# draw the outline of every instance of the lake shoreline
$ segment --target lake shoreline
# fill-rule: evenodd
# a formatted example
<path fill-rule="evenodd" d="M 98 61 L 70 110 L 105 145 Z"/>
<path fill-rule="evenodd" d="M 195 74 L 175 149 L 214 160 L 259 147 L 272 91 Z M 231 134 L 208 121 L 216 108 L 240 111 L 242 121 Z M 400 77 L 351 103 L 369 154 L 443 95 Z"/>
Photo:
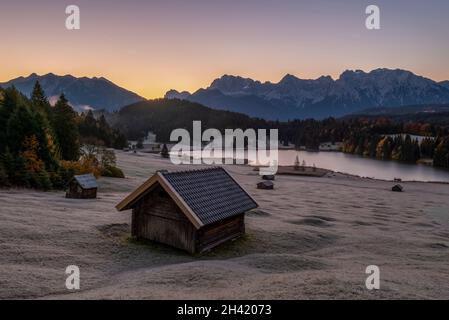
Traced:
<path fill-rule="evenodd" d="M 279 150 L 277 158 L 278 167 L 285 167 L 292 166 L 295 162 L 297 156 L 301 166 L 314 167 L 324 170 L 373 179 L 392 181 L 399 179 L 403 181 L 430 182 L 441 183 L 449 183 L 449 170 L 444 168 L 436 167 L 421 163 L 409 163 L 400 161 L 375 159 L 338 151 L 317 151 L 312 152 L 304 150 L 297 150 L 289 149 L 285 150 Z M 236 150 L 233 159 L 257 159 L 257 157 L 248 157 L 247 150 Z M 196 150 L 195 158 L 200 159 L 202 154 Z M 248 162 L 253 166 L 257 165 L 254 161 L 242 160 Z"/>
<path fill-rule="evenodd" d="M 393 182 L 398 178 L 403 181 L 418 182 L 441 183 L 449 183 L 449 170 L 442 168 L 430 166 L 426 164 L 416 163 L 408 163 L 391 160 L 384 160 L 369 158 L 342 152 L 328 151 L 311 152 L 305 151 L 289 150 L 279 151 L 279 162 L 280 166 L 286 165 L 288 166 L 294 163 L 297 156 L 300 162 L 306 161 L 306 166 L 313 164 L 317 167 L 337 173 L 345 174 L 363 178 L 380 180 Z"/>
<path fill-rule="evenodd" d="M 296 176 L 301 177 L 317 177 L 324 178 L 329 175 L 335 174 L 339 174 L 344 176 L 349 177 L 367 180 L 379 181 L 397 183 L 417 183 L 440 184 L 449 185 L 449 182 L 439 181 L 431 181 L 409 180 L 404 180 L 396 181 L 393 179 L 384 179 L 362 176 L 348 173 L 339 171 L 335 171 L 323 168 L 305 167 L 306 172 L 299 170 L 294 170 L 292 166 L 279 166 L 276 175 Z M 259 167 L 260 166 L 248 165 L 253 168 L 256 172 Z M 283 171 L 286 167 L 290 170 Z M 317 174 L 314 174 L 314 168 L 317 172 Z M 241 166 L 246 166 L 245 164 Z"/>

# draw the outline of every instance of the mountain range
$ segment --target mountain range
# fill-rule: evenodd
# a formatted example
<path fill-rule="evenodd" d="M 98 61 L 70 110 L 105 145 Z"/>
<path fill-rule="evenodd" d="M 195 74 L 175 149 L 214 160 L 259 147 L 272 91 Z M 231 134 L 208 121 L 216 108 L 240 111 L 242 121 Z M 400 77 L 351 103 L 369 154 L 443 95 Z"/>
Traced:
<path fill-rule="evenodd" d="M 397 69 L 377 69 L 370 72 L 346 70 L 335 80 L 328 76 L 322 76 L 314 80 L 304 79 L 288 74 L 276 83 L 259 81 L 238 76 L 226 75 L 216 79 L 206 89 L 200 89 L 193 93 L 171 90 L 166 93 L 165 98 L 187 100 L 215 109 L 231 111 L 270 120 L 282 120 L 312 118 L 321 119 L 331 116 L 338 117 L 359 112 L 366 109 L 383 107 L 387 108 L 411 105 L 441 104 L 449 103 L 449 81 L 438 82 L 415 74 L 409 71 Z M 81 111 L 88 109 L 115 111 L 123 107 L 146 99 L 117 85 L 103 77 L 98 78 L 76 77 L 71 75 L 59 76 L 54 74 L 38 75 L 33 73 L 27 77 L 20 77 L 0 84 L 0 88 L 14 86 L 25 95 L 30 96 L 35 82 L 39 81 L 47 96 L 53 104 L 62 92 L 76 110 Z"/>
<path fill-rule="evenodd" d="M 329 76 L 322 76 L 315 80 L 301 79 L 289 74 L 284 77 L 277 83 L 256 81 L 252 79 L 229 75 L 225 75 L 213 81 L 210 86 L 192 93 L 173 90 L 168 91 L 165 96 L 168 99 L 184 99 L 214 108 L 244 113 L 251 116 L 274 120 L 285 120 L 297 118 L 315 118 L 319 119 L 331 116 L 337 117 L 374 107 L 396 107 L 408 105 L 433 104 L 449 103 L 449 81 L 437 82 L 405 70 L 395 69 L 377 69 L 370 72 L 348 70 L 342 73 L 338 79 L 334 80 Z"/>
<path fill-rule="evenodd" d="M 92 78 L 82 77 L 78 78 L 71 75 L 59 76 L 52 73 L 40 76 L 34 73 L 26 77 L 20 77 L 4 83 L 0 83 L 0 87 L 6 88 L 11 86 L 15 86 L 22 93 L 29 97 L 36 82 L 38 80 L 52 105 L 63 92 L 69 102 L 76 110 L 81 111 L 88 109 L 115 111 L 126 105 L 145 100 L 144 98 L 132 92 L 118 86 L 112 82 L 102 77 L 98 78 Z"/>

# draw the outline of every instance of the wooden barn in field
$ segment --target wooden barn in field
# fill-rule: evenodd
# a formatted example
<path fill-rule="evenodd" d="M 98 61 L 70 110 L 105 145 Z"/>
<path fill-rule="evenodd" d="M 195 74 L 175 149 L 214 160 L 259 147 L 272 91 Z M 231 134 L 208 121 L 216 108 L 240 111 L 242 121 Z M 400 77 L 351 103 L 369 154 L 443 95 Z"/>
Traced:
<path fill-rule="evenodd" d="M 273 190 L 274 188 L 274 183 L 271 181 L 262 181 L 257 184 L 257 189 L 269 190 Z"/>
<path fill-rule="evenodd" d="M 152 240 L 194 253 L 200 253 L 209 250 L 223 242 L 237 238 L 245 233 L 244 215 L 248 211 L 257 207 L 257 204 L 223 168 L 209 168 L 209 169 L 175 172 L 159 171 L 115 207 L 120 211 L 132 209 L 132 223 L 131 232 L 134 237 Z"/>
<path fill-rule="evenodd" d="M 87 174 L 83 175 L 75 175 L 69 182 L 67 186 L 66 198 L 83 199 L 94 199 L 97 197 L 97 193 L 98 185 L 95 177 L 91 174 Z"/>

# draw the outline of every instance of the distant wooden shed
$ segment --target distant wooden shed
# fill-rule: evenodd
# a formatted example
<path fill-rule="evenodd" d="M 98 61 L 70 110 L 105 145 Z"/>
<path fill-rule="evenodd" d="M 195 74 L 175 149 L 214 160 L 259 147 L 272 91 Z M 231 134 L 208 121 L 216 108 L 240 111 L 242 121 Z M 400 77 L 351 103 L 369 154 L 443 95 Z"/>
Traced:
<path fill-rule="evenodd" d="M 269 190 L 273 190 L 274 188 L 274 183 L 271 181 L 262 181 L 257 184 L 257 189 Z"/>
<path fill-rule="evenodd" d="M 392 187 L 392 191 L 397 192 L 403 192 L 403 186 L 402 186 L 399 184 L 396 185 Z"/>
<path fill-rule="evenodd" d="M 83 175 L 75 175 L 69 182 L 67 186 L 66 198 L 85 199 L 93 199 L 97 197 L 97 192 L 98 186 L 96 178 L 91 174 L 87 174 Z"/>
<path fill-rule="evenodd" d="M 132 223 L 131 232 L 134 237 L 152 240 L 194 253 L 200 253 L 211 249 L 224 242 L 239 237 L 245 233 L 244 216 L 246 212 L 257 207 L 257 203 L 242 188 L 222 167 L 197 170 L 176 172 L 159 171 L 115 207 L 120 211 L 132 209 Z"/>

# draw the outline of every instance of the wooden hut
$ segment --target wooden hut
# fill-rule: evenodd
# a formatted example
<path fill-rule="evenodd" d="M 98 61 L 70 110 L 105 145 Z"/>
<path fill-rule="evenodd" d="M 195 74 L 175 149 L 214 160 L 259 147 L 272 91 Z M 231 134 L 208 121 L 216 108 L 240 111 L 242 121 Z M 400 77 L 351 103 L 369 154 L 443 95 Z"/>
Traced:
<path fill-rule="evenodd" d="M 132 222 L 131 233 L 133 237 L 148 239 L 169 245 L 193 253 L 199 253 L 209 250 L 226 241 L 234 239 L 245 233 L 244 216 L 247 211 L 256 208 L 257 204 L 223 168 L 209 168 L 209 169 L 175 172 L 159 171 L 115 207 L 120 211 L 132 209 Z"/>
<path fill-rule="evenodd" d="M 257 184 L 257 189 L 269 190 L 273 190 L 274 188 L 274 183 L 271 181 L 262 181 Z"/>
<path fill-rule="evenodd" d="M 91 174 L 87 174 L 83 175 L 75 175 L 69 182 L 67 187 L 66 198 L 85 199 L 92 199 L 96 198 L 97 194 L 98 185 L 95 177 Z"/>

